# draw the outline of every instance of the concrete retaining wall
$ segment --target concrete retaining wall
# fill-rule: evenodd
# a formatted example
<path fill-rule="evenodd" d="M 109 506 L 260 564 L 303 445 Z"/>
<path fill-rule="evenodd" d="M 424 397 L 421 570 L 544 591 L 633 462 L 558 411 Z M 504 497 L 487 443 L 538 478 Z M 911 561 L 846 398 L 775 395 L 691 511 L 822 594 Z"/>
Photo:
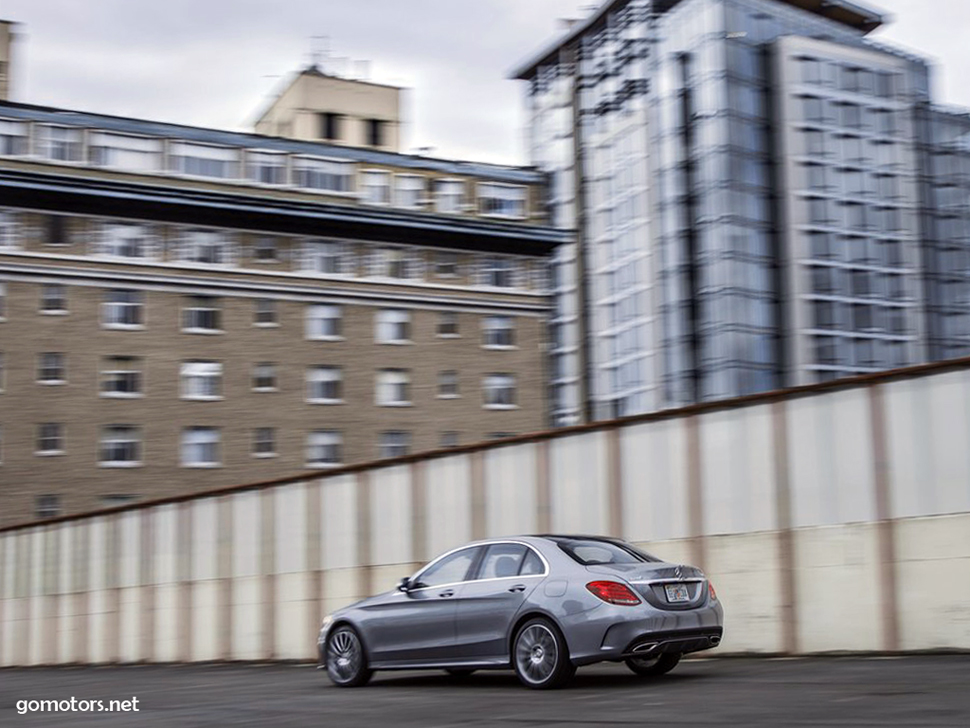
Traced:
<path fill-rule="evenodd" d="M 341 605 L 392 586 L 440 551 L 480 537 L 552 531 L 618 534 L 669 560 L 698 564 L 709 573 L 726 608 L 726 635 L 721 652 L 782 653 L 970 649 L 970 370 L 960 368 L 884 377 L 837 388 L 806 391 L 541 436 L 517 442 L 357 468 L 350 471 L 0 531 L 0 665 L 158 661 L 312 659 L 319 619 Z"/>

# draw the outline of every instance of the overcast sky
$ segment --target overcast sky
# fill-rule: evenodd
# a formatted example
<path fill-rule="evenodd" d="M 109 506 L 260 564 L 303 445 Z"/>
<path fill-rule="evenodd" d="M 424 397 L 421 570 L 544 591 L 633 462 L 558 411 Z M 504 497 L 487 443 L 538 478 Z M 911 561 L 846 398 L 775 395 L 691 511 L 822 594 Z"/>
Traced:
<path fill-rule="evenodd" d="M 508 71 L 561 33 L 560 18 L 583 16 L 596 0 L 171 0 L 0 0 L 0 17 L 22 23 L 15 61 L 13 99 L 23 102 L 228 129 L 247 129 L 255 114 L 287 74 L 309 63 L 315 36 L 326 36 L 330 56 L 370 61 L 370 79 L 406 86 L 404 143 L 407 150 L 433 146 L 435 155 L 505 163 L 527 163 L 523 83 L 507 80 Z M 970 3 L 966 0 L 883 0 L 871 3 L 892 15 L 891 25 L 875 34 L 880 40 L 904 46 L 936 61 L 936 101 L 970 106 Z"/>

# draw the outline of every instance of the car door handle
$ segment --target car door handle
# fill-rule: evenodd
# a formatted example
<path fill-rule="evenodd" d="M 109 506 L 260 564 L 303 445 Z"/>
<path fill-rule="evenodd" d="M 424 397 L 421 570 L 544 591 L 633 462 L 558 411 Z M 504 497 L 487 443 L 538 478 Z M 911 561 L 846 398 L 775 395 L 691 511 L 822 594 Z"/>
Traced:
<path fill-rule="evenodd" d="M 518 592 L 523 592 L 527 587 L 523 584 L 518 584 L 509 588 L 508 591 L 513 593 Z"/>
<path fill-rule="evenodd" d="M 453 590 L 447 590 L 445 591 L 440 593 L 438 597 L 447 598 L 452 597 L 454 594 Z"/>

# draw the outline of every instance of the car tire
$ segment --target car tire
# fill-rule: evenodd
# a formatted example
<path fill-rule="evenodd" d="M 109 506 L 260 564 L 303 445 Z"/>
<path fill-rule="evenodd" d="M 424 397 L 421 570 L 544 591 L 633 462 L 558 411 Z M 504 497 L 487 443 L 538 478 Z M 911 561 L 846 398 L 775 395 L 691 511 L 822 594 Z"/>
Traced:
<path fill-rule="evenodd" d="M 562 686 L 574 675 L 576 667 L 570 662 L 568 647 L 558 628 L 549 620 L 542 618 L 534 618 L 524 623 L 517 632 L 512 644 L 512 663 L 520 682 L 527 687 L 533 689 L 554 689 Z"/>
<path fill-rule="evenodd" d="M 659 676 L 667 673 L 676 667 L 682 656 L 680 653 L 663 654 L 655 658 L 630 658 L 624 661 L 630 670 L 636 674 L 642 676 Z"/>
<path fill-rule="evenodd" d="M 451 677 L 457 679 L 463 679 L 468 677 L 477 671 L 471 668 L 448 668 L 444 671 Z"/>
<path fill-rule="evenodd" d="M 363 644 L 357 631 L 351 625 L 340 625 L 332 630 L 327 639 L 326 646 L 326 667 L 328 676 L 334 685 L 341 687 L 359 687 L 365 685 L 370 679 L 373 673 L 368 667 L 366 655 Z"/>

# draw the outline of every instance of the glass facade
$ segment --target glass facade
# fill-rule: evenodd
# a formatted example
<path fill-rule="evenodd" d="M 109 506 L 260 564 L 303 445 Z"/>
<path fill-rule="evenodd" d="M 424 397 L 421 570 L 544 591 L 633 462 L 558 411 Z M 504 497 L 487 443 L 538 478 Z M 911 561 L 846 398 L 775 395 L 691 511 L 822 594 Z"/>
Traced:
<path fill-rule="evenodd" d="M 533 162 L 552 176 L 552 222 L 577 229 L 577 244 L 560 249 L 552 275 L 556 304 L 550 327 L 554 413 L 557 424 L 633 414 L 827 380 L 970 353 L 970 116 L 932 109 L 926 61 L 871 41 L 866 34 L 881 22 L 878 16 L 855 7 L 824 4 L 812 10 L 781 0 L 632 1 L 605 3 L 572 34 L 518 76 L 530 82 Z"/>

